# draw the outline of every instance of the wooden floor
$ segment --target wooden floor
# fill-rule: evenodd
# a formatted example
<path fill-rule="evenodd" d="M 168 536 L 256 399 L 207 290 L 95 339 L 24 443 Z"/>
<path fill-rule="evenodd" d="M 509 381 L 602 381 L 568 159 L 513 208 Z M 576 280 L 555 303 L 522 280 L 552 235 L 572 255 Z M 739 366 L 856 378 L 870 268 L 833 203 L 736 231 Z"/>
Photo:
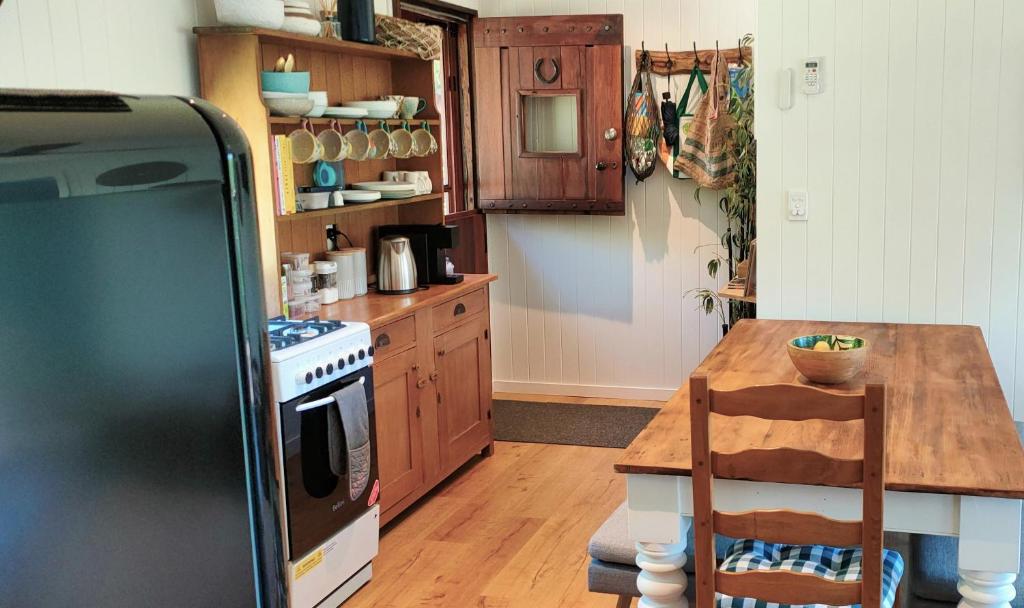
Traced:
<path fill-rule="evenodd" d="M 586 591 L 587 541 L 608 515 L 625 499 L 624 477 L 613 472 L 612 465 L 622 450 L 576 446 L 497 442 L 492 458 L 473 460 L 450 480 L 383 531 L 379 556 L 374 562 L 373 580 L 346 603 L 345 608 L 397 608 L 414 607 L 485 608 L 613 608 L 616 597 Z"/>

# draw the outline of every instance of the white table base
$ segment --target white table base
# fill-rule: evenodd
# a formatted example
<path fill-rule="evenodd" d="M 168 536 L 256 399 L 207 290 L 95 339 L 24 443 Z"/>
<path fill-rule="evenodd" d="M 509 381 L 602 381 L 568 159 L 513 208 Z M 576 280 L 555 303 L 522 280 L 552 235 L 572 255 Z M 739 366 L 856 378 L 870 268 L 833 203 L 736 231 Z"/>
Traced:
<path fill-rule="evenodd" d="M 1021 500 L 970 496 L 886 491 L 884 525 L 887 531 L 959 536 L 960 608 L 1007 608 L 1015 595 L 1013 584 L 1017 576 L 1021 546 Z M 630 537 L 637 543 L 641 608 L 687 608 L 685 574 L 680 570 L 686 558 L 682 554 L 693 514 L 691 477 L 686 476 L 627 474 L 628 517 Z M 743 511 L 752 509 L 783 508 L 816 512 L 835 519 L 859 520 L 861 516 L 861 492 L 854 489 L 716 479 L 714 489 L 715 509 L 722 511 Z"/>

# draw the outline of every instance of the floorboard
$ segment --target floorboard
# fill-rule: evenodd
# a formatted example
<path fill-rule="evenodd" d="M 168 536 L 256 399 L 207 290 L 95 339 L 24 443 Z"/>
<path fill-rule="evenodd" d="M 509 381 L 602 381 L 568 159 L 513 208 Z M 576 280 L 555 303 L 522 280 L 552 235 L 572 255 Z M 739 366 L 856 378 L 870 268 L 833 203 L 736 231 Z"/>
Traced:
<path fill-rule="evenodd" d="M 379 557 L 374 561 L 374 579 L 344 604 L 345 608 L 475 608 L 614 608 L 616 597 L 586 591 L 586 544 L 594 531 L 625 497 L 624 477 L 613 472 L 612 465 L 622 450 L 577 446 L 497 442 L 492 458 L 476 458 L 448 481 L 383 530 Z"/>

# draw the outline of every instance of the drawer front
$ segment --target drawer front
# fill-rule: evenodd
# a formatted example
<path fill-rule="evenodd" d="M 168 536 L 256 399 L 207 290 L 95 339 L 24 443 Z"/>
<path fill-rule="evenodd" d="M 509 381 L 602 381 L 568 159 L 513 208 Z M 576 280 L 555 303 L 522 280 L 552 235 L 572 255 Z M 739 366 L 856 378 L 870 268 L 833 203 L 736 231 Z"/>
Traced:
<path fill-rule="evenodd" d="M 374 329 L 371 333 L 375 360 L 381 360 L 403 351 L 409 346 L 415 344 L 416 338 L 416 329 L 415 316 L 411 315 L 401 319 Z"/>
<path fill-rule="evenodd" d="M 433 331 L 435 335 L 485 310 L 487 303 L 485 290 L 481 289 L 433 307 L 432 314 Z"/>

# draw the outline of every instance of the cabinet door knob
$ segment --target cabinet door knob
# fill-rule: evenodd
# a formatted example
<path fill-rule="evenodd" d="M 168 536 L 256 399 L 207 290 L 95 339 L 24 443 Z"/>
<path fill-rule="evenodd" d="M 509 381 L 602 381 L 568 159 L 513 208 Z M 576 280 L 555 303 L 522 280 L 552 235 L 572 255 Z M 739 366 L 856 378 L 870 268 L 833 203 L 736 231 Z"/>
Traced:
<path fill-rule="evenodd" d="M 416 409 L 415 414 L 417 418 L 420 418 L 421 416 L 421 411 L 419 406 L 417 406 Z"/>
<path fill-rule="evenodd" d="M 390 345 L 391 341 L 389 335 L 386 333 L 382 333 L 376 338 L 375 343 L 375 348 L 382 348 Z"/>
<path fill-rule="evenodd" d="M 454 316 L 458 316 L 466 313 L 466 306 L 462 303 L 457 303 L 454 309 Z"/>
<path fill-rule="evenodd" d="M 439 371 L 437 370 L 433 370 L 429 375 L 430 380 L 436 382 L 439 377 Z"/>
<path fill-rule="evenodd" d="M 445 349 L 441 349 L 437 351 L 438 356 L 442 356 L 441 357 L 445 356 L 446 352 L 446 350 Z"/>
<path fill-rule="evenodd" d="M 412 370 L 415 371 L 419 369 L 419 363 L 413 363 L 411 367 Z"/>
<path fill-rule="evenodd" d="M 426 379 L 420 378 L 417 382 L 416 387 L 417 385 L 417 388 L 421 389 L 425 387 L 427 383 Z"/>
<path fill-rule="evenodd" d="M 603 162 L 597 162 L 594 168 L 598 171 L 603 171 L 607 168 L 607 164 L 606 163 L 602 161 Z"/>

